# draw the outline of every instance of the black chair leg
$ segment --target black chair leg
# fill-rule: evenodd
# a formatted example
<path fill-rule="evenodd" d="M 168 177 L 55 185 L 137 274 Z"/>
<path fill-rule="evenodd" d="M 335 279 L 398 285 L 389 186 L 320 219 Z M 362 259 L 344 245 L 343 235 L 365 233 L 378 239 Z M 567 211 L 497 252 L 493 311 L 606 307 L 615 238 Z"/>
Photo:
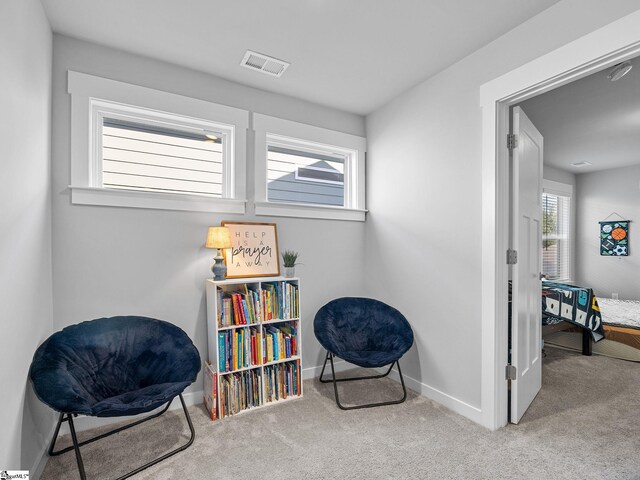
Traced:
<path fill-rule="evenodd" d="M 67 419 L 68 421 L 74 448 L 78 467 L 81 479 L 82 480 L 86 480 L 86 475 L 84 467 L 82 458 L 80 452 L 79 446 L 75 429 L 72 417 L 72 414 L 67 414 Z"/>
<path fill-rule="evenodd" d="M 48 451 L 48 455 L 50 456 L 54 456 L 59 454 L 63 452 L 54 452 L 54 449 L 61 425 L 63 421 L 67 421 L 64 413 L 60 413 L 58 422 L 57 423 Z M 69 447 L 70 449 L 74 447 Z"/>
<path fill-rule="evenodd" d="M 349 410 L 397 404 L 402 403 L 406 400 L 407 396 L 406 388 L 400 366 L 398 361 L 396 361 L 390 365 L 388 370 L 383 374 L 373 375 L 361 377 L 336 378 L 333 359 L 334 355 L 328 351 L 319 379 L 323 383 L 327 383 L 332 382 L 334 387 L 335 397 L 338 407 L 343 410 Z M 403 391 L 403 395 L 401 399 L 397 400 L 374 403 L 350 406 L 345 406 L 340 403 L 337 385 L 338 382 L 342 382 L 382 378 L 388 376 L 392 369 L 394 364 L 398 366 L 398 371 Z M 332 379 L 323 379 L 324 372 L 328 360 L 330 362 L 332 375 Z"/>
<path fill-rule="evenodd" d="M 167 411 L 171 403 L 171 400 L 162 411 L 132 423 L 97 436 L 82 442 L 78 442 L 76 433 L 73 421 L 72 414 L 67 414 L 61 413 L 49 449 L 49 456 L 56 456 L 71 450 L 75 450 L 78 467 L 81 479 L 86 480 L 86 475 L 79 447 L 130 428 L 157 417 L 161 415 Z M 193 442 L 195 438 L 195 432 L 192 421 L 181 393 L 179 396 L 183 409 L 190 431 L 190 438 L 187 443 L 120 477 L 115 480 L 123 480 L 132 476 L 152 466 L 189 447 Z M 68 421 L 72 439 L 73 445 L 55 452 L 54 449 L 61 425 L 63 421 Z"/>

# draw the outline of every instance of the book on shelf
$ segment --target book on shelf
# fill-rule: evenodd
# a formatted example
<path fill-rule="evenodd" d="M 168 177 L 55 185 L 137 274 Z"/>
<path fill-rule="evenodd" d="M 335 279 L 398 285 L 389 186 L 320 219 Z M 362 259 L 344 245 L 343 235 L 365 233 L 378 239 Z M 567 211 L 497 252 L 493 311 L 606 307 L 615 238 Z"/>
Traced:
<path fill-rule="evenodd" d="M 240 302 L 240 298 L 238 294 L 232 294 L 234 309 L 234 313 L 235 325 L 242 325 L 246 323 L 244 320 L 244 313 Z"/>
<path fill-rule="evenodd" d="M 219 331 L 218 336 L 218 362 L 219 360 L 218 369 L 221 373 L 227 370 L 226 360 L 227 356 L 226 351 L 226 338 L 225 333 Z"/>
<path fill-rule="evenodd" d="M 220 407 L 219 418 L 223 418 L 227 416 L 236 414 L 244 410 L 262 405 L 263 401 L 262 397 L 261 386 L 262 379 L 260 369 L 246 371 L 228 374 L 220 377 Z"/>
<path fill-rule="evenodd" d="M 215 372 L 211 364 L 205 362 L 204 377 L 204 403 L 210 415 L 211 420 L 217 420 L 217 372 Z"/>
<path fill-rule="evenodd" d="M 265 402 L 271 402 L 285 399 L 291 396 L 300 396 L 300 370 L 298 361 L 293 361 L 280 364 L 265 366 Z"/>
<path fill-rule="evenodd" d="M 244 299 L 246 307 L 245 310 L 250 324 L 259 323 L 260 319 L 258 309 L 256 306 L 256 298 L 258 295 L 258 293 L 244 284 Z"/>
<path fill-rule="evenodd" d="M 232 341 L 231 349 L 232 353 L 231 358 L 231 363 L 230 370 L 236 370 L 240 368 L 238 347 L 239 345 L 239 337 L 243 330 L 232 330 L 231 333 L 231 343 Z"/>
<path fill-rule="evenodd" d="M 262 344 L 261 338 L 262 336 L 259 328 L 250 328 L 249 342 L 248 349 L 250 353 L 251 365 L 259 365 L 262 363 L 259 346 Z"/>
<path fill-rule="evenodd" d="M 217 300 L 218 306 L 217 319 L 219 327 L 255 324 L 262 322 L 264 309 L 263 305 L 263 292 L 249 287 L 245 283 L 240 290 L 224 290 L 220 287 L 217 288 Z"/>
<path fill-rule="evenodd" d="M 248 303 L 246 298 L 240 297 L 240 301 L 242 309 L 243 321 L 245 325 L 250 323 L 254 323 L 252 321 Z"/>

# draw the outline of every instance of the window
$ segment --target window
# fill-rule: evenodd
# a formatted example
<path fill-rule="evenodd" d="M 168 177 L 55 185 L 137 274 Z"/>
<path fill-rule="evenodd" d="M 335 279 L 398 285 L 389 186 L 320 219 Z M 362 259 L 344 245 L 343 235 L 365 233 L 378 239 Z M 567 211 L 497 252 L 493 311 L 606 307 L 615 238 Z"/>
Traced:
<path fill-rule="evenodd" d="M 364 153 L 366 142 L 364 138 L 267 116 L 254 114 L 254 127 L 256 134 L 256 214 L 261 215 L 274 215 L 363 221 L 365 217 L 364 200 Z"/>
<path fill-rule="evenodd" d="M 345 207 L 344 169 L 350 154 L 339 154 L 315 149 L 287 148 L 285 140 L 267 136 L 267 164 L 268 174 L 267 189 L 269 202 L 290 202 L 307 204 Z"/>
<path fill-rule="evenodd" d="M 207 102 L 73 72 L 69 72 L 69 90 L 72 96 L 72 203 L 134 207 L 244 213 L 244 158 L 248 112 Z"/>
<path fill-rule="evenodd" d="M 179 125 L 160 118 L 155 114 L 146 113 L 131 107 L 112 106 L 102 101 L 93 101 L 92 106 L 97 118 L 98 131 L 96 135 L 101 145 L 96 159 L 98 176 L 97 185 L 104 188 L 136 190 L 227 198 L 233 196 L 230 175 L 232 168 L 227 147 L 232 138 L 233 131 L 221 125 L 200 121 L 181 119 Z"/>
<path fill-rule="evenodd" d="M 542 273 L 546 279 L 557 281 L 571 281 L 571 208 L 572 186 L 545 180 L 543 189 L 542 200 L 543 215 L 542 222 Z"/>

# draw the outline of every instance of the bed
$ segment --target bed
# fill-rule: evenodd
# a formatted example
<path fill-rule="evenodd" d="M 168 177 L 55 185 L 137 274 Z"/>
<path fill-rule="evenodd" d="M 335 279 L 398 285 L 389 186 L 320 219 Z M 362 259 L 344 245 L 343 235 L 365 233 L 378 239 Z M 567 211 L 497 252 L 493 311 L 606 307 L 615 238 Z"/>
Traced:
<path fill-rule="evenodd" d="M 578 331 L 581 335 L 581 348 L 583 355 L 591 355 L 593 344 L 601 341 L 605 337 L 598 301 L 592 289 L 556 282 L 542 281 L 542 337 L 548 342 L 550 336 L 566 330 Z"/>
<path fill-rule="evenodd" d="M 631 361 L 640 362 L 640 301 L 632 300 L 622 300 L 606 298 L 598 298 L 597 301 L 603 325 L 604 339 L 596 343 L 589 342 L 593 353 Z M 554 331 L 548 330 L 544 341 L 549 344 L 579 350 L 585 350 L 584 333 L 576 330 L 557 329 Z"/>

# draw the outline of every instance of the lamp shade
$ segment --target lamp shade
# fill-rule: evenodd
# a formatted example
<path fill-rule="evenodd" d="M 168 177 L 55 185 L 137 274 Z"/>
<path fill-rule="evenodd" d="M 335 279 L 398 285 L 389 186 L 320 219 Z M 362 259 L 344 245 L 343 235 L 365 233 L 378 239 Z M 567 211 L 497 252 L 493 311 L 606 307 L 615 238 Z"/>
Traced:
<path fill-rule="evenodd" d="M 229 248 L 232 246 L 231 243 L 230 232 L 228 227 L 209 227 L 205 247 L 208 248 Z"/>

